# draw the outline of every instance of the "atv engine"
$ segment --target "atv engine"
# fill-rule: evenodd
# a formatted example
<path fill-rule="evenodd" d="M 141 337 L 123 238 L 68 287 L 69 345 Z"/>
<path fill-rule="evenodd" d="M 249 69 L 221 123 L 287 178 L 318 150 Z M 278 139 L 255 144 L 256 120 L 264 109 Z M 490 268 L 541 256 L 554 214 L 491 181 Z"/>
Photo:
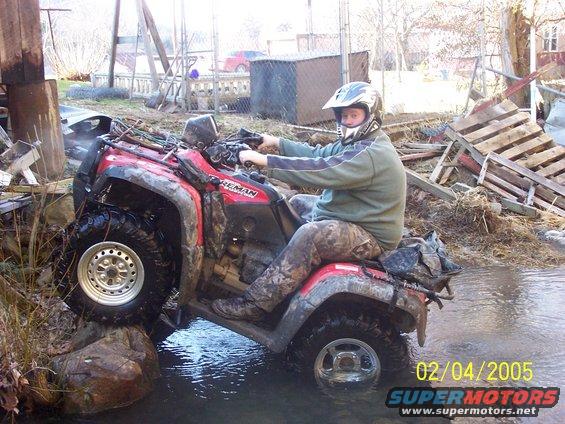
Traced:
<path fill-rule="evenodd" d="M 272 247 L 252 241 L 247 241 L 233 240 L 227 247 L 224 255 L 218 260 L 207 259 L 207 265 L 208 272 L 204 274 L 204 280 L 214 286 L 221 288 L 230 292 L 240 293 L 244 291 L 248 285 L 261 275 L 274 259 L 276 255 L 275 251 Z"/>

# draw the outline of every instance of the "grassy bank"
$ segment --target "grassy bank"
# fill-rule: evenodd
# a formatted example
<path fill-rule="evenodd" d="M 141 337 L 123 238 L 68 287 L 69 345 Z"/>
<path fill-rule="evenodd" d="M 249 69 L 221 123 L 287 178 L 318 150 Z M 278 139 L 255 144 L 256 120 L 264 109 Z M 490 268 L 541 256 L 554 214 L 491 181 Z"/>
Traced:
<path fill-rule="evenodd" d="M 49 369 L 50 358 L 66 350 L 66 342 L 72 334 L 74 316 L 56 295 L 52 279 L 51 264 L 51 254 L 61 243 L 59 228 L 51 227 L 45 224 L 42 213 L 44 205 L 49 201 L 47 195 L 38 195 L 31 204 L 12 213 L 3 215 L 0 226 L 0 405 L 9 415 L 18 413 L 23 401 L 26 409 L 52 405 L 56 402 L 58 393 L 54 376 Z"/>

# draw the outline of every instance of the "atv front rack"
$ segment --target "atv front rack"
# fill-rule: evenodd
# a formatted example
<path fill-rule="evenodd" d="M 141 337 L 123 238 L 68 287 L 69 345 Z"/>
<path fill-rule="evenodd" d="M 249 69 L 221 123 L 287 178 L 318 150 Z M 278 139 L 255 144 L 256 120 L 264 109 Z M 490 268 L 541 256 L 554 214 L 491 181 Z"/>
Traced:
<path fill-rule="evenodd" d="M 161 159 L 149 154 L 147 154 L 136 149 L 124 146 L 114 141 L 108 139 L 107 136 L 101 136 L 102 144 L 103 144 L 112 148 L 123 151 L 128 153 L 160 164 L 182 175 L 193 185 L 199 190 L 202 190 L 211 180 L 209 176 L 201 171 L 188 159 L 179 157 L 173 153 L 173 156 L 177 159 L 178 165 L 165 160 Z M 165 156 L 168 157 L 169 153 Z"/>

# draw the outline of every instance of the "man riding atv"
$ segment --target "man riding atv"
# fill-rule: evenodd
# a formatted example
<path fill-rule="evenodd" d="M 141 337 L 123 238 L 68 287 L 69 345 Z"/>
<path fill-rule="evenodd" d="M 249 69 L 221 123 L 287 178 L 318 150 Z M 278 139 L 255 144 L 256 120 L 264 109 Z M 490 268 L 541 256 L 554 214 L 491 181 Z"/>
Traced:
<path fill-rule="evenodd" d="M 325 106 L 335 111 L 341 138 L 332 145 L 311 147 L 306 144 L 257 135 L 243 129 L 221 140 L 213 115 L 194 116 L 187 121 L 183 136 L 148 131 L 115 118 L 109 133 L 95 139 L 74 178 L 73 191 L 76 219 L 67 229 L 54 270 L 61 296 L 73 311 L 85 318 L 112 325 L 151 324 L 159 317 L 165 302 L 175 310 L 168 323 L 179 326 L 183 316 L 201 317 L 250 338 L 276 352 L 286 352 L 288 360 L 323 384 L 375 384 L 383 370 L 394 370 L 401 365 L 407 349 L 401 334 L 416 331 L 419 345 L 424 346 L 429 302 L 453 298 L 448 282 L 453 270 L 442 243 L 434 232 L 423 238 L 401 239 L 405 201 L 405 173 L 388 137 L 381 131 L 380 100 L 376 91 L 367 83 L 352 83 L 340 88 Z M 295 185 L 326 188 L 321 197 L 295 196 L 289 201 L 263 174 L 245 168 L 246 161 L 267 167 L 267 174 Z M 282 156 L 264 155 L 249 149 L 261 141 L 263 147 L 278 146 Z"/>
<path fill-rule="evenodd" d="M 310 274 L 312 269 L 319 266 L 322 261 L 336 261 L 370 259 L 376 257 L 384 251 L 395 249 L 400 241 L 403 228 L 406 192 L 406 180 L 404 168 L 389 138 L 381 129 L 381 98 L 376 89 L 366 82 L 353 82 L 340 87 L 322 108 L 333 108 L 340 138 L 331 145 L 312 147 L 305 143 L 300 143 L 264 134 L 260 148 L 278 147 L 281 155 L 264 155 L 251 149 L 239 152 L 240 163 L 251 162 L 267 169 L 267 175 L 293 185 L 323 189 L 322 195 L 310 204 L 314 208 L 305 215 L 311 215 L 311 221 L 301 226 L 285 248 L 264 272 L 245 291 L 242 297 L 214 300 L 211 308 L 223 318 L 259 321 L 288 295 L 296 290 Z M 291 199 L 291 204 L 300 204 L 302 210 L 309 200 L 299 195 L 297 199 Z"/>

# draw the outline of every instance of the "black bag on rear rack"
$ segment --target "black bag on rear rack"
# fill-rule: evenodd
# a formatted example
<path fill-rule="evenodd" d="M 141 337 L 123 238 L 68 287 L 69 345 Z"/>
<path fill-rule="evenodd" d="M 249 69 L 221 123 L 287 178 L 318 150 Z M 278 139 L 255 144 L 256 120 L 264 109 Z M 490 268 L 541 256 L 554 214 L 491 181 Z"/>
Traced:
<path fill-rule="evenodd" d="M 420 284 L 426 288 L 437 292 L 441 291 L 449 281 L 452 276 L 460 272 L 462 268 L 448 259 L 444 244 L 440 239 L 435 231 L 431 231 L 422 237 L 408 237 L 401 240 L 397 249 L 383 253 L 378 258 L 378 260 L 386 272 L 411 283 Z"/>

